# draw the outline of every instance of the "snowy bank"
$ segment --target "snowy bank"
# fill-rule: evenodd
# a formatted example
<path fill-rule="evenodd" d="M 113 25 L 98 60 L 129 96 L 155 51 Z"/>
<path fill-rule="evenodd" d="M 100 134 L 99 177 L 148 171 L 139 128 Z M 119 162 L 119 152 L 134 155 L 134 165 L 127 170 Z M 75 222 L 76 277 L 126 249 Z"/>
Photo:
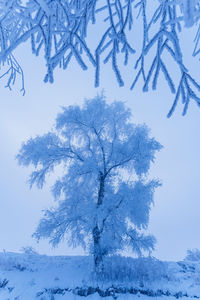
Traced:
<path fill-rule="evenodd" d="M 115 256 L 107 258 L 105 262 L 105 271 L 101 278 L 95 278 L 93 271 L 93 262 L 91 257 L 85 256 L 57 256 L 53 257 L 49 256 L 33 254 L 25 254 L 4 252 L 0 254 L 0 300 L 57 300 L 61 299 L 72 300 L 86 299 L 91 300 L 105 299 L 132 300 L 139 298 L 144 299 L 166 299 L 170 300 L 179 298 L 184 299 L 200 299 L 200 262 L 183 261 L 179 262 L 162 262 L 152 258 L 135 259 Z"/>

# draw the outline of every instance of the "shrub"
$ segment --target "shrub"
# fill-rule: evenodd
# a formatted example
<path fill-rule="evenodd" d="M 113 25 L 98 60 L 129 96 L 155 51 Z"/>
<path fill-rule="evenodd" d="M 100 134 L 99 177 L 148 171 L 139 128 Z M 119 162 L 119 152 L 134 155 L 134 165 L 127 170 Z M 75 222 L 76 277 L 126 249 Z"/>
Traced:
<path fill-rule="evenodd" d="M 150 282 L 158 280 L 162 278 L 168 278 L 168 269 L 166 264 L 153 257 L 143 257 L 135 259 L 130 257 L 115 256 L 105 257 L 104 265 L 104 269 L 100 276 L 98 279 L 105 282 L 118 282 L 122 283 L 127 282 L 136 282 L 143 286 L 145 282 Z"/>
<path fill-rule="evenodd" d="M 199 261 L 200 263 L 200 250 L 198 249 L 190 249 L 192 250 L 187 250 L 187 254 L 184 260 L 193 261 Z"/>

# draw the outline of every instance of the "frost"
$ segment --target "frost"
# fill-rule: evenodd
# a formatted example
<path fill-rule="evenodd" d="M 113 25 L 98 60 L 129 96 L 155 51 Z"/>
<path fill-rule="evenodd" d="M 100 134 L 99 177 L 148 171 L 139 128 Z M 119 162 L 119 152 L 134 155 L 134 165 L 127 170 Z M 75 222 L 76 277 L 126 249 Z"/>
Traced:
<path fill-rule="evenodd" d="M 71 106 L 63 108 L 62 113 L 58 114 L 54 133 L 50 132 L 42 136 L 38 136 L 24 143 L 17 157 L 20 164 L 26 166 L 31 165 L 36 168 L 31 174 L 29 182 L 31 186 L 35 184 L 40 188 L 42 188 L 48 174 L 54 172 L 55 166 L 59 165 L 63 166 L 63 177 L 57 179 L 52 189 L 52 193 L 57 201 L 57 205 L 46 211 L 34 235 L 37 239 L 48 238 L 54 247 L 63 239 L 67 239 L 69 245 L 76 246 L 80 245 L 94 256 L 94 262 L 96 269 L 102 268 L 103 257 L 109 255 L 128 247 L 135 253 L 141 256 L 143 252 L 150 252 L 154 247 L 155 237 L 145 235 L 145 230 L 148 226 L 150 209 L 153 203 L 154 190 L 160 185 L 158 180 L 148 180 L 147 176 L 150 166 L 154 161 L 156 152 L 163 148 L 155 139 L 149 137 L 148 128 L 144 125 L 135 125 L 130 122 L 131 113 L 122 102 L 115 102 L 109 105 L 105 101 L 104 96 L 100 95 L 93 99 L 85 101 L 83 107 Z M 124 171 L 129 176 L 121 176 Z"/>
<path fill-rule="evenodd" d="M 44 81 L 54 83 L 54 68 L 61 68 L 66 69 L 74 59 L 82 70 L 87 70 L 90 64 L 95 68 L 95 86 L 100 86 L 100 75 L 104 73 L 102 63 L 110 64 L 120 87 L 125 84 L 122 65 L 129 66 L 134 61 L 130 58 L 134 55 L 136 60 L 131 87 L 132 90 L 141 78 L 143 82 L 143 91 L 148 91 L 151 85 L 153 90 L 157 89 L 160 77 L 162 73 L 171 93 L 175 94 L 174 102 L 168 116 L 172 114 L 180 98 L 184 106 L 183 115 L 187 112 L 188 105 L 191 100 L 195 101 L 199 107 L 199 95 L 200 86 L 190 74 L 184 63 L 179 37 L 182 27 L 187 28 L 199 23 L 200 15 L 200 2 L 196 0 L 159 0 L 154 1 L 150 0 L 135 1 L 131 0 L 86 0 L 82 1 L 56 0 L 51 1 L 43 0 L 31 0 L 27 1 L 10 0 L 0 2 L 0 62 L 3 69 L 1 77 L 7 76 L 7 87 L 11 88 L 15 81 L 17 75 L 22 76 L 22 90 L 24 94 L 24 78 L 22 69 L 14 55 L 14 51 L 23 43 L 29 41 L 31 45 L 32 53 L 37 56 L 44 54 L 47 70 Z M 195 40 L 194 56 L 199 54 L 200 27 L 198 28 Z M 94 31 L 98 31 L 97 35 L 93 32 L 93 36 L 97 36 L 96 41 L 92 37 L 93 43 L 90 43 L 89 35 L 92 31 L 92 26 Z M 170 55 L 174 65 L 169 65 L 166 54 Z M 137 25 L 141 36 L 136 36 L 135 29 Z M 103 19 L 105 24 L 99 24 Z M 177 75 L 175 79 L 174 73 Z"/>

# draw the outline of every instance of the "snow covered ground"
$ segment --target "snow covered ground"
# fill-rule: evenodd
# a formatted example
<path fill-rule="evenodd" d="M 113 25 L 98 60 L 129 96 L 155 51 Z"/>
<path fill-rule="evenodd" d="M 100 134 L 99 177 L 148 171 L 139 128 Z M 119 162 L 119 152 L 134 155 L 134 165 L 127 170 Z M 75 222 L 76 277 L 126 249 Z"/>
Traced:
<path fill-rule="evenodd" d="M 185 299 L 200 299 L 200 262 L 183 261 L 181 262 L 160 262 L 154 259 L 137 259 L 114 257 L 107 259 L 107 265 L 103 280 L 96 280 L 92 274 L 93 266 L 91 257 L 83 256 L 75 257 L 59 256 L 55 257 L 33 254 L 25 254 L 4 252 L 0 254 L 0 300 L 65 300 L 78 300 L 87 298 L 89 300 L 111 299 L 128 300 L 140 299 L 145 300 L 155 299 L 159 300 L 164 299 L 173 300 L 178 298 Z"/>

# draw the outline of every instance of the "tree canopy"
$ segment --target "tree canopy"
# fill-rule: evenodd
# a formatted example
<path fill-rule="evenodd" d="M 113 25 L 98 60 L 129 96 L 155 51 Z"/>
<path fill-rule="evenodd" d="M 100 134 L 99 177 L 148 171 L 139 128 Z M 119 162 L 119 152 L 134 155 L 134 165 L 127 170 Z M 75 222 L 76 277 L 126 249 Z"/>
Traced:
<path fill-rule="evenodd" d="M 91 64 L 95 69 L 95 86 L 100 86 L 100 72 L 102 76 L 102 63 L 110 63 L 120 86 L 124 85 L 123 73 L 121 70 L 123 57 L 125 65 L 133 65 L 131 90 L 133 89 L 138 81 L 143 82 L 143 91 L 148 91 L 151 84 L 154 91 L 157 87 L 159 75 L 163 74 L 171 92 L 175 95 L 173 104 L 169 112 L 168 117 L 173 113 L 179 99 L 182 99 L 183 106 L 183 114 L 186 114 L 190 100 L 194 100 L 199 107 L 200 100 L 198 93 L 200 86 L 190 73 L 183 59 L 183 54 L 179 37 L 184 25 L 185 29 L 199 23 L 200 15 L 200 2 L 196 0 L 138 0 L 107 0 L 103 1 L 93 0 L 9 0 L 0 2 L 0 62 L 2 67 L 7 65 L 7 69 L 0 75 L 8 78 L 7 85 L 10 89 L 19 73 L 22 77 L 22 92 L 25 93 L 23 69 L 18 62 L 14 52 L 23 42 L 30 41 L 33 54 L 44 56 L 46 62 L 47 72 L 44 78 L 45 82 L 54 82 L 54 69 L 58 67 L 66 69 L 70 63 L 76 61 L 84 71 Z M 198 26 L 193 55 L 199 55 L 200 50 L 199 45 L 200 31 Z M 135 67 L 129 57 L 135 54 Z M 174 65 L 172 73 L 169 62 L 169 56 Z M 91 46 L 90 39 L 91 34 L 93 42 Z M 98 24 L 93 27 L 93 32 L 90 25 Z M 96 29 L 100 34 L 95 34 Z"/>
<path fill-rule="evenodd" d="M 47 134 L 30 139 L 23 144 L 17 158 L 20 164 L 26 166 L 32 165 L 36 168 L 31 174 L 29 181 L 30 185 L 36 184 L 41 189 L 48 174 L 54 172 L 55 166 L 60 165 L 63 169 L 63 176 L 56 181 L 52 188 L 53 197 L 57 200 L 57 205 L 45 212 L 34 235 L 37 239 L 44 238 L 50 239 L 50 243 L 55 246 L 63 239 L 67 239 L 69 245 L 75 246 L 80 245 L 94 255 L 95 266 L 99 266 L 106 254 L 112 254 L 129 247 L 139 255 L 143 251 L 149 251 L 154 248 L 155 238 L 144 234 L 144 230 L 148 227 L 150 207 L 153 203 L 154 189 L 160 185 L 158 180 L 148 180 L 148 171 L 155 158 L 155 153 L 163 147 L 153 138 L 149 138 L 149 129 L 144 125 L 135 125 L 131 123 L 131 111 L 121 102 L 114 102 L 108 105 L 102 95 L 85 101 L 83 106 L 74 106 L 64 107 L 62 112 L 57 116 L 55 129 Z"/>

